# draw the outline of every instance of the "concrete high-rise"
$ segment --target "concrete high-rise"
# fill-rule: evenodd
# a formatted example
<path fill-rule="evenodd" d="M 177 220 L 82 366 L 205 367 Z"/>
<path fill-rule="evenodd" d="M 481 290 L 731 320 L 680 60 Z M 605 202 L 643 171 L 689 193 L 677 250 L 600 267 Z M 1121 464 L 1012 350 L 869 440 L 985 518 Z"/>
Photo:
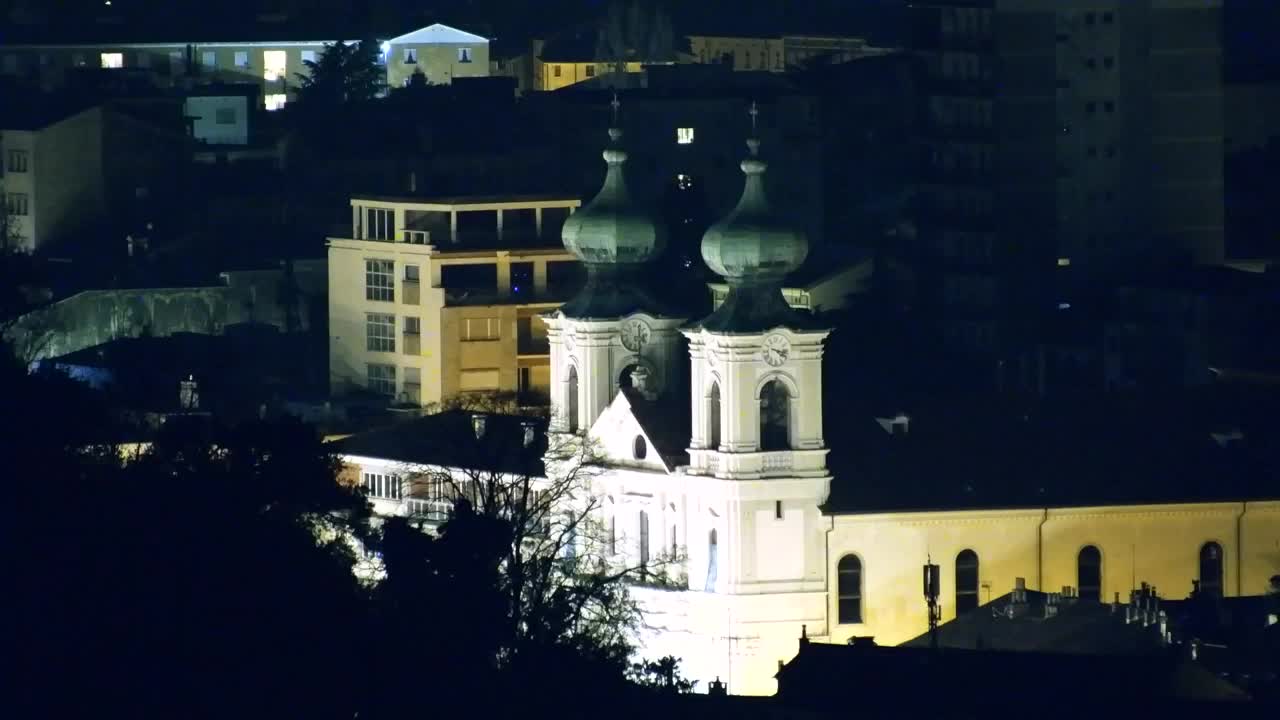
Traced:
<path fill-rule="evenodd" d="M 1185 259 L 1214 263 L 1223 257 L 1223 158 L 1221 0 L 910 0 L 910 45 L 918 60 L 920 115 L 914 213 L 916 232 L 914 248 L 926 297 L 950 346 L 974 356 L 992 370 L 1000 359 L 1014 359 L 1035 337 L 1042 315 L 1056 307 L 1052 274 L 1065 267 L 1084 269 Z"/>

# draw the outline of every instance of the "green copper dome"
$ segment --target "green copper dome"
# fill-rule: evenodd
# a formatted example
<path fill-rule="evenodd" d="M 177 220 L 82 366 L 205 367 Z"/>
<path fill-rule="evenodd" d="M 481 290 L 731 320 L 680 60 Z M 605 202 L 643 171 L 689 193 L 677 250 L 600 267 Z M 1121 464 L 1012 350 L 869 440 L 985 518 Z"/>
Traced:
<path fill-rule="evenodd" d="M 807 324 L 786 303 L 781 291 L 781 284 L 786 275 L 800 268 L 808 253 L 808 240 L 803 232 L 789 225 L 772 211 L 764 187 L 764 175 L 768 165 L 758 157 L 759 141 L 753 137 L 747 143 L 751 155 L 740 164 L 746 177 L 743 192 L 737 205 L 727 216 L 709 228 L 702 239 L 701 254 L 707 265 L 724 278 L 729 287 L 729 293 L 724 303 L 698 325 L 714 331 L 750 333 L 781 326 L 795 327 Z"/>
<path fill-rule="evenodd" d="M 602 153 L 608 167 L 604 182 L 598 194 L 584 207 L 572 214 L 563 224 L 562 239 L 565 248 L 587 265 L 638 265 L 652 260 L 661 252 L 664 242 L 659 224 L 648 214 L 637 207 L 630 197 L 624 175 L 627 153 L 616 146 L 622 134 L 620 130 L 612 127 L 609 132 L 613 144 Z"/>

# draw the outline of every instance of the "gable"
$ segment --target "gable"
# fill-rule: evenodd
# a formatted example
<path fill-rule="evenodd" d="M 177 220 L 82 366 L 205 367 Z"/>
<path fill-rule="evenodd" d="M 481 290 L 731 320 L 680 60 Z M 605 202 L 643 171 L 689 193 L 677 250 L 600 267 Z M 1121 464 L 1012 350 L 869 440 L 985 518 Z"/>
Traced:
<path fill-rule="evenodd" d="M 488 44 L 488 39 L 438 23 L 411 32 L 392 39 L 388 41 L 391 45 L 413 44 Z"/>
<path fill-rule="evenodd" d="M 667 473 L 671 470 L 664 461 L 657 447 L 636 416 L 625 394 L 620 391 L 611 403 L 600 415 L 589 431 L 589 436 L 596 444 L 596 451 L 602 464 L 613 467 L 625 467 Z M 637 438 L 643 439 L 645 456 L 642 460 L 636 457 Z"/>

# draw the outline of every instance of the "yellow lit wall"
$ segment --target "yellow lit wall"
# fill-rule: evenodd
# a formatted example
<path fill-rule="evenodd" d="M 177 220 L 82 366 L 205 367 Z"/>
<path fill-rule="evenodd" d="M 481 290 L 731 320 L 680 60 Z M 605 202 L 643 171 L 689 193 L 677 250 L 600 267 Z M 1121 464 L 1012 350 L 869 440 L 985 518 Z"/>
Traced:
<path fill-rule="evenodd" d="M 921 568 L 928 557 L 941 566 L 943 622 L 955 617 L 955 557 L 967 548 L 979 555 L 980 602 L 1009 593 L 1018 577 L 1025 578 L 1028 589 L 1049 591 L 1078 586 L 1077 555 L 1085 545 L 1095 545 L 1102 554 L 1102 599 L 1110 601 L 1117 592 L 1124 603 L 1134 585 L 1146 582 L 1156 586 L 1162 596 L 1181 599 L 1188 595 L 1199 572 L 1199 551 L 1204 542 L 1217 542 L 1224 551 L 1224 593 L 1229 596 L 1263 594 L 1270 577 L 1280 571 L 1280 501 L 1269 502 L 1123 506 L 1080 508 L 842 515 L 833 517 L 828 556 L 828 592 L 829 642 L 842 643 L 852 636 L 874 636 L 880 644 L 898 644 L 927 631 L 927 615 L 922 593 Z M 849 552 L 863 560 L 863 623 L 842 625 L 837 622 L 837 564 Z"/>
<path fill-rule="evenodd" d="M 535 60 L 535 86 L 541 91 L 550 91 L 588 80 L 611 72 L 613 67 L 612 63 L 596 62 L 545 62 L 541 60 Z M 642 73 L 642 64 L 638 62 L 627 62 L 625 68 L 628 73 Z"/>

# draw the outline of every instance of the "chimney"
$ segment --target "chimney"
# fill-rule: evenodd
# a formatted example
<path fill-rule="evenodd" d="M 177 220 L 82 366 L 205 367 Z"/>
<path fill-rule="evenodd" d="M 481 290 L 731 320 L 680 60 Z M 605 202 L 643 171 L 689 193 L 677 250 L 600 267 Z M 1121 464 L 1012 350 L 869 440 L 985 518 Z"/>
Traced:
<path fill-rule="evenodd" d="M 530 421 L 522 421 L 523 435 L 523 446 L 527 448 L 533 445 L 535 437 L 535 424 Z"/>
<path fill-rule="evenodd" d="M 717 677 L 708 686 L 708 696 L 727 696 L 726 685 Z"/>
<path fill-rule="evenodd" d="M 486 430 L 487 416 L 483 414 L 473 414 L 471 417 L 472 427 L 477 439 L 483 438 Z"/>
<path fill-rule="evenodd" d="M 802 624 L 802 630 L 799 644 L 801 649 L 805 647 L 809 644 L 809 640 L 807 636 L 807 625 Z"/>
<path fill-rule="evenodd" d="M 644 366 L 638 366 L 630 373 L 632 388 L 647 400 L 653 400 L 654 398 L 649 382 L 650 377 L 649 372 Z"/>

